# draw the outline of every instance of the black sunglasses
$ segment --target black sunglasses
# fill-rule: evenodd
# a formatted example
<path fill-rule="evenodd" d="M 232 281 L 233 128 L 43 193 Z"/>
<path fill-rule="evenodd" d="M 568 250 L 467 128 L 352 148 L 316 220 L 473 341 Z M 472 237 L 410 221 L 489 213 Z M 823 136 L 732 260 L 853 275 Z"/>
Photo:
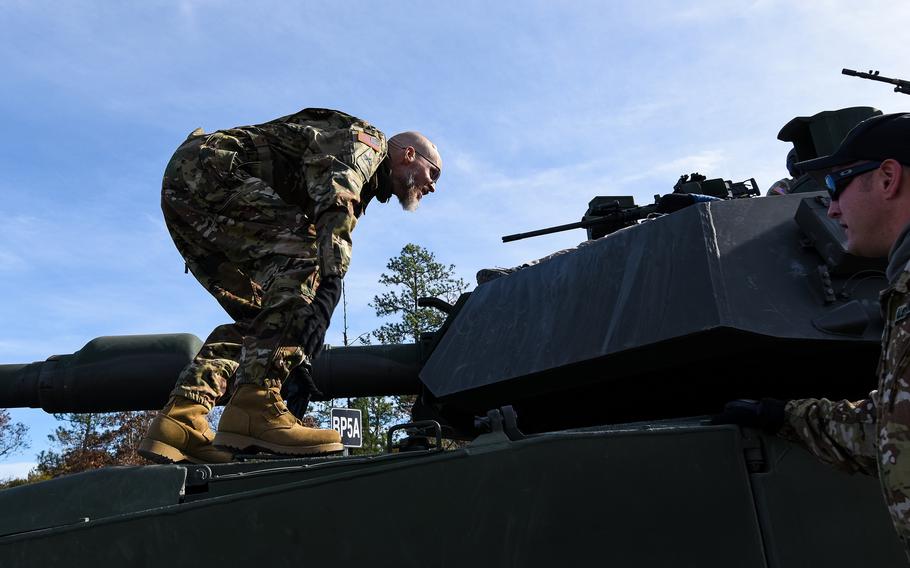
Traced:
<path fill-rule="evenodd" d="M 431 181 L 435 184 L 441 174 L 441 169 L 436 163 L 421 152 L 415 148 L 411 147 L 419 157 L 423 158 L 433 169 L 431 172 Z M 391 140 L 387 143 L 400 149 L 404 149 L 407 147 Z"/>
<path fill-rule="evenodd" d="M 837 201 L 852 179 L 855 176 L 872 171 L 880 167 L 883 162 L 868 162 L 870 163 L 861 164 L 835 172 L 829 173 L 824 178 L 825 185 L 833 201 Z"/>

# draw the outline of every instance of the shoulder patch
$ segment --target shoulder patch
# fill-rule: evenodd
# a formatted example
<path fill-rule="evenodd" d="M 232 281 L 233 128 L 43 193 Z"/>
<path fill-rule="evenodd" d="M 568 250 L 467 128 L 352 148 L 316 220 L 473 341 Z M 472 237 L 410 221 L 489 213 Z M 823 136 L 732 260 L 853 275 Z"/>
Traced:
<path fill-rule="evenodd" d="M 357 140 L 367 145 L 377 152 L 381 152 L 381 142 L 379 138 L 373 136 L 361 131 L 357 133 Z"/>
<path fill-rule="evenodd" d="M 896 324 L 905 319 L 910 313 L 910 304 L 903 304 L 896 309 L 894 323 Z"/>

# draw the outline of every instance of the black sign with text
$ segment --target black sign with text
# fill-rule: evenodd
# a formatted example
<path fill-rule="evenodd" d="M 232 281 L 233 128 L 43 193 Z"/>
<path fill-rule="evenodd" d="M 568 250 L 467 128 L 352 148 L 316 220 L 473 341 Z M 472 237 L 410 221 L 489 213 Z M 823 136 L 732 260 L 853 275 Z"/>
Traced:
<path fill-rule="evenodd" d="M 360 409 L 338 408 L 331 408 L 331 428 L 339 432 L 341 436 L 343 447 L 361 448 L 363 444 L 362 423 L 362 417 Z"/>

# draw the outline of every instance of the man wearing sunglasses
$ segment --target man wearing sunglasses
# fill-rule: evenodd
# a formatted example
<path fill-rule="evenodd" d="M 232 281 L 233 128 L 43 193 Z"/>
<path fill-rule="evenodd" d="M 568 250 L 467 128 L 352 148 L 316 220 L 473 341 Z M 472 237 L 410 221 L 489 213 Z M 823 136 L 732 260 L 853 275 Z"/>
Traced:
<path fill-rule="evenodd" d="M 879 477 L 884 497 L 897 532 L 910 552 L 910 114 L 888 114 L 867 119 L 852 129 L 832 155 L 798 163 L 797 167 L 818 177 L 830 194 L 829 217 L 838 221 L 846 232 L 848 251 L 856 255 L 871 257 L 888 257 L 886 275 L 890 286 L 881 295 L 882 310 L 886 320 L 878 371 L 879 383 L 868 399 L 857 401 L 832 401 L 824 399 L 732 401 L 714 422 L 759 427 L 801 444 L 823 461 L 850 472 L 861 472 Z"/>
<path fill-rule="evenodd" d="M 365 121 L 335 110 L 306 109 L 263 124 L 219 131 L 208 135 L 198 129 L 179 147 L 166 168 L 162 189 L 162 209 L 170 233 L 189 270 L 235 321 L 214 329 L 193 361 L 182 372 L 166 406 L 153 421 L 139 447 L 139 454 L 159 463 L 188 461 L 198 463 L 230 461 L 233 451 L 303 455 L 343 450 L 337 431 L 304 427 L 298 420 L 315 388 L 308 372 L 310 362 L 320 352 L 332 312 L 341 296 L 341 280 L 350 264 L 353 228 L 373 198 L 384 203 L 394 195 L 405 210 L 413 211 L 424 196 L 433 192 L 441 171 L 441 159 L 435 146 L 419 132 L 404 132 L 389 138 Z M 205 417 L 215 404 L 230 395 L 216 434 L 212 433 Z M 296 412 L 290 412 L 282 396 L 282 386 L 295 386 Z"/>

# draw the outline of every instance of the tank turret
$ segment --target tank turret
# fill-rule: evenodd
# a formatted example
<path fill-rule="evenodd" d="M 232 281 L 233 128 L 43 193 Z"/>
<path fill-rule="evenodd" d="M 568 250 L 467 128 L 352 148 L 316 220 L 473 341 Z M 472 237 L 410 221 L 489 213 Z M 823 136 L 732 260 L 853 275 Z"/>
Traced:
<path fill-rule="evenodd" d="M 826 195 L 818 193 L 755 199 L 737 199 L 699 204 L 616 232 L 589 245 L 478 287 L 455 317 L 420 372 L 421 381 L 440 403 L 472 414 L 509 403 L 517 410 L 521 427 L 530 431 L 675 416 L 681 412 L 710 414 L 732 398 L 769 396 L 789 398 L 823 392 L 833 396 L 864 396 L 872 388 L 882 326 L 877 303 L 879 289 L 885 288 L 884 259 L 861 259 L 846 253 L 842 227 L 826 217 Z"/>

